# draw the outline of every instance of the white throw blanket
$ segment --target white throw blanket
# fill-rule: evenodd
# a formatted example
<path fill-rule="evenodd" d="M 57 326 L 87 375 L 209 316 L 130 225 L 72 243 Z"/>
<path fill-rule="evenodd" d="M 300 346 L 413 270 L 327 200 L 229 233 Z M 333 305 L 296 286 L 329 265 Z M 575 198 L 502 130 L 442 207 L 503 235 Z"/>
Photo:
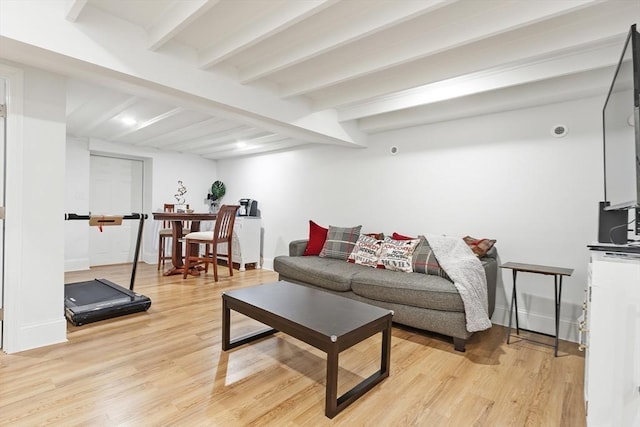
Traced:
<path fill-rule="evenodd" d="M 460 294 L 465 308 L 467 331 L 474 332 L 487 329 L 492 326 L 488 314 L 488 300 L 486 276 L 482 263 L 464 241 L 460 238 L 447 236 L 427 235 L 426 237 L 439 263 L 449 276 Z"/>

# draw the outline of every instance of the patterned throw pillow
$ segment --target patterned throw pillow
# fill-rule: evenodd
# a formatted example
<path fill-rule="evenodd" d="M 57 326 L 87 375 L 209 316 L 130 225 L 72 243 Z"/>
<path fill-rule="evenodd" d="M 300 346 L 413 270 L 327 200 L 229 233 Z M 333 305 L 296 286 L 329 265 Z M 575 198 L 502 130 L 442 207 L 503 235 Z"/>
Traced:
<path fill-rule="evenodd" d="M 367 235 L 360 235 L 353 250 L 349 256 L 347 261 L 367 266 L 376 267 L 377 265 L 382 246 L 383 241 Z"/>
<path fill-rule="evenodd" d="M 309 223 L 309 237 L 306 249 L 302 256 L 310 256 L 319 255 L 323 247 L 327 237 L 328 229 L 321 226 L 310 220 Z"/>
<path fill-rule="evenodd" d="M 359 226 L 347 228 L 348 227 L 341 227 L 329 226 L 329 230 L 327 234 L 327 238 L 319 256 L 323 257 L 347 260 L 352 251 L 359 236 L 362 227 L 360 224 Z"/>
<path fill-rule="evenodd" d="M 384 237 L 384 233 L 380 232 L 381 233 L 363 233 L 366 235 L 370 237 L 372 237 L 378 240 L 384 240 L 385 236 Z"/>
<path fill-rule="evenodd" d="M 396 240 L 386 237 L 382 244 L 382 249 L 378 263 L 383 265 L 385 269 L 406 272 L 412 272 L 412 255 L 420 241 L 419 239 L 405 240 Z"/>
<path fill-rule="evenodd" d="M 493 246 L 496 242 L 496 240 L 490 239 L 477 239 L 470 236 L 465 236 L 463 239 L 468 246 L 469 246 L 476 256 L 481 257 L 485 255 Z"/>
<path fill-rule="evenodd" d="M 447 274 L 441 266 L 436 258 L 434 253 L 427 240 L 424 236 L 418 236 L 420 242 L 413 253 L 412 262 L 412 267 L 414 272 L 436 275 L 444 278 L 448 280 L 451 280 Z"/>
<path fill-rule="evenodd" d="M 421 235 L 417 238 L 420 239 L 420 243 L 414 252 L 412 259 L 412 267 L 414 272 L 436 275 L 444 278 L 448 280 L 451 280 L 445 271 L 441 267 L 437 260 L 433 251 L 425 237 Z M 391 237 L 396 240 L 409 240 L 414 238 L 398 234 L 394 232 Z"/>

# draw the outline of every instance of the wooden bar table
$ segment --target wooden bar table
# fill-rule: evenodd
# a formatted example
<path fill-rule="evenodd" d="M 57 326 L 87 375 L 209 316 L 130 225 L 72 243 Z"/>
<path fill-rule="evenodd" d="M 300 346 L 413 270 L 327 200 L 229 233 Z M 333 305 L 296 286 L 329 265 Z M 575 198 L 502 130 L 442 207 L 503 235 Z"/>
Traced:
<path fill-rule="evenodd" d="M 164 272 L 164 276 L 183 274 L 184 269 L 184 265 L 182 253 L 183 222 L 190 222 L 190 232 L 200 231 L 200 221 L 215 221 L 218 214 L 204 213 L 168 212 L 154 212 L 153 216 L 155 220 L 166 221 L 171 221 L 172 225 L 172 268 Z M 196 275 L 200 274 L 199 270 L 195 267 L 190 269 L 189 274 Z M 198 244 L 194 244 L 191 250 L 195 254 L 199 249 Z"/>

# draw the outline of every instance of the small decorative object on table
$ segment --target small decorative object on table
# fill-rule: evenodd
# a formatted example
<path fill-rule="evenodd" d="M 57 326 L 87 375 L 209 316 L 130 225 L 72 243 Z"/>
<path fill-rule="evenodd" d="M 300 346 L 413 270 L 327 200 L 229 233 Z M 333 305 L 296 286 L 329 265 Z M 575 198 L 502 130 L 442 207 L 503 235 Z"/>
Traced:
<path fill-rule="evenodd" d="M 176 212 L 181 213 L 185 212 L 187 206 L 186 206 L 184 194 L 187 192 L 187 188 L 183 185 L 183 181 L 179 180 L 178 183 L 178 187 L 177 192 L 174 196 L 177 202 L 175 208 Z"/>

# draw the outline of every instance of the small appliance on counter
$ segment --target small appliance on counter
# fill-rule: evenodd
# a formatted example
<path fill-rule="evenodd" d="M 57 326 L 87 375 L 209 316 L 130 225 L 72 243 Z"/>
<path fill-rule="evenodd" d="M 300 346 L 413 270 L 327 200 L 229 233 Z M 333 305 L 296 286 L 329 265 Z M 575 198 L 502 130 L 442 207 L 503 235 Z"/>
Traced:
<path fill-rule="evenodd" d="M 248 199 L 240 199 L 239 201 L 240 207 L 238 211 L 238 216 L 259 216 L 258 203 L 256 200 Z"/>

